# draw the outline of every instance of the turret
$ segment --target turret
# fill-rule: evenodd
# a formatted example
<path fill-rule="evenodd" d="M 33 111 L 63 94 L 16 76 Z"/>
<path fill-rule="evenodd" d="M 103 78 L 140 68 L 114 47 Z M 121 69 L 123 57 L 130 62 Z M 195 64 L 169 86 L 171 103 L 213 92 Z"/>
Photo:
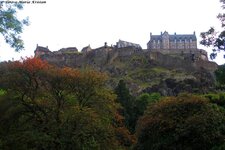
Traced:
<path fill-rule="evenodd" d="M 51 52 L 48 48 L 48 46 L 44 47 L 40 46 L 38 46 L 38 43 L 35 51 L 34 50 L 35 56 L 36 57 L 40 57 L 42 55 L 51 53 Z"/>

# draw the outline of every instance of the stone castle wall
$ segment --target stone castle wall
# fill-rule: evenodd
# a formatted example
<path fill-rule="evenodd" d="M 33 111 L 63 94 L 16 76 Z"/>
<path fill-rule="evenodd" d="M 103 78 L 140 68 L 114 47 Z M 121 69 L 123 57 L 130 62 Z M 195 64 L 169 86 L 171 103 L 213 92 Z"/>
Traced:
<path fill-rule="evenodd" d="M 46 60 L 50 63 L 55 64 L 59 66 L 79 67 L 92 66 L 98 69 L 100 65 L 101 66 L 113 63 L 114 59 L 120 59 L 121 61 L 125 61 L 131 57 L 132 56 L 137 55 L 146 55 L 149 59 L 154 61 L 166 67 L 176 67 L 180 68 L 185 67 L 189 67 L 193 68 L 193 64 L 195 64 L 195 67 L 202 67 L 207 69 L 211 71 L 215 70 L 218 66 L 216 64 L 209 61 L 208 60 L 206 51 L 197 49 L 195 50 L 180 50 L 176 49 L 168 50 L 138 50 L 134 48 L 122 48 L 104 47 L 100 47 L 102 48 L 95 49 L 91 51 L 83 53 L 77 53 L 63 54 L 54 53 L 43 55 L 40 57 L 45 60 Z M 189 64 L 191 65 L 186 65 Z"/>
<path fill-rule="evenodd" d="M 203 60 L 208 61 L 208 59 L 207 52 L 205 50 L 199 49 L 192 50 L 188 49 L 181 49 L 183 50 L 177 49 L 163 49 L 159 50 L 149 50 L 152 52 L 159 52 L 163 54 L 170 55 L 186 56 L 186 57 L 190 55 L 195 55 L 193 56 L 197 59 L 199 59 Z"/>

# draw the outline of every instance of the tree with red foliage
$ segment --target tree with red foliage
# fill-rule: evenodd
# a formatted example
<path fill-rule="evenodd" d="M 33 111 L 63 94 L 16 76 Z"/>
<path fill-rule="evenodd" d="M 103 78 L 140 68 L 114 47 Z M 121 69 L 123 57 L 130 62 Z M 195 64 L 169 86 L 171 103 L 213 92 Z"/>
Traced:
<path fill-rule="evenodd" d="M 7 63 L 2 71 L 0 67 L 1 76 L 0 85 L 7 93 L 0 97 L 0 148 L 7 149 L 82 149 L 119 149 L 124 147 L 128 147 L 132 144 L 130 135 L 127 129 L 121 124 L 119 125 L 115 122 L 117 114 L 118 106 L 115 102 L 116 97 L 113 92 L 106 88 L 105 84 L 106 80 L 106 75 L 96 71 L 90 70 L 81 71 L 77 69 L 67 68 L 59 68 L 52 66 L 38 58 L 27 58 L 20 61 Z M 123 135 L 123 142 L 119 141 Z M 121 132 L 119 137 L 118 132 Z"/>

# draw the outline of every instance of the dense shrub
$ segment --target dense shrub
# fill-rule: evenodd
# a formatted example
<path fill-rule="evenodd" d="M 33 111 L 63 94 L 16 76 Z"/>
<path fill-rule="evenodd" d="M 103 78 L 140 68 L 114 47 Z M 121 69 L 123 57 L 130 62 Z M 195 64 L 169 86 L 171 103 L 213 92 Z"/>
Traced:
<path fill-rule="evenodd" d="M 142 150 L 146 149 L 151 150 L 171 149 L 186 150 L 199 150 L 199 149 L 203 150 L 210 149 L 215 146 L 219 146 L 224 143 L 225 133 L 225 123 L 224 110 L 216 105 L 208 102 L 206 99 L 200 97 L 189 95 L 181 95 L 177 97 L 168 97 L 148 107 L 143 117 L 138 121 L 138 125 L 136 131 L 138 141 L 135 149 Z"/>

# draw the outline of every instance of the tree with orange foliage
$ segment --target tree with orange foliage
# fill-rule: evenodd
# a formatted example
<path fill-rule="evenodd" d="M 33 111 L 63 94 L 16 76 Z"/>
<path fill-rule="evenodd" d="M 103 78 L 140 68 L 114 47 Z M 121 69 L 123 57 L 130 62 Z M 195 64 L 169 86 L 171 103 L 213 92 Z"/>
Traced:
<path fill-rule="evenodd" d="M 28 58 L 15 62 L 9 62 L 4 69 L 8 71 L 1 71 L 0 85 L 7 93 L 0 97 L 0 148 L 7 149 L 82 149 L 120 149 L 127 145 L 119 142 L 116 130 L 122 125 L 116 126 L 113 121 L 116 115 L 118 106 L 115 102 L 115 95 L 105 87 L 106 75 L 96 71 L 88 70 L 82 71 L 70 68 L 59 68 L 52 66 L 38 58 Z M 127 131 L 124 129 L 125 134 L 129 135 Z"/>

